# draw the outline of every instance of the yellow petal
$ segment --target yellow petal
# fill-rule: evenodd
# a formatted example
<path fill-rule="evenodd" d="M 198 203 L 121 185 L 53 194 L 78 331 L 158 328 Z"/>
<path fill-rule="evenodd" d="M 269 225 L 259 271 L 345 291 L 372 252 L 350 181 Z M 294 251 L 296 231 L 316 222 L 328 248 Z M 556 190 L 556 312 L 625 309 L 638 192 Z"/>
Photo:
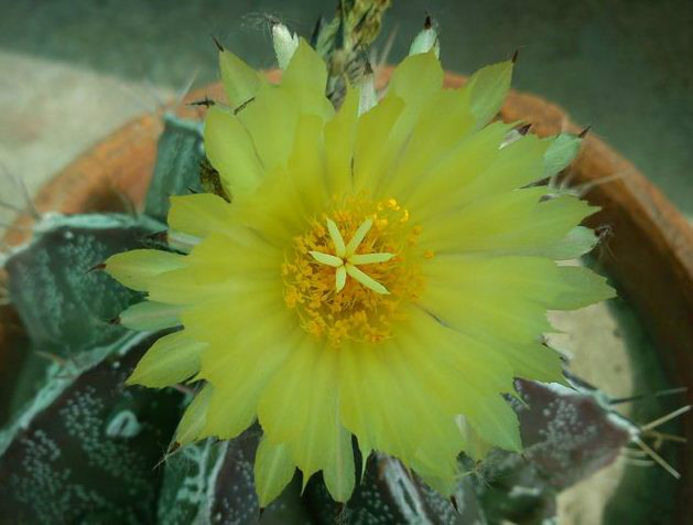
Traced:
<path fill-rule="evenodd" d="M 484 346 L 441 324 L 431 316 L 419 310 L 411 318 L 413 329 L 427 339 L 436 350 L 429 357 L 431 363 L 428 367 L 432 377 L 431 385 L 438 383 L 452 390 L 446 397 L 452 405 L 450 408 L 465 416 L 474 428 L 484 440 L 505 449 L 518 450 L 521 446 L 518 423 L 514 411 L 500 394 L 514 392 L 512 369 L 505 360 L 488 352 Z M 450 374 L 456 379 L 452 381 Z"/>
<path fill-rule="evenodd" d="M 542 178 L 544 174 L 544 155 L 549 143 L 540 139 L 534 135 L 528 135 L 501 149 L 493 163 L 485 171 L 481 173 L 464 188 L 464 200 L 458 204 L 463 204 L 489 195 L 523 187 Z"/>
<path fill-rule="evenodd" d="M 268 382 L 277 371 L 291 350 L 294 339 L 291 331 L 298 327 L 289 327 L 282 317 L 271 316 L 264 319 L 240 312 L 240 304 L 234 316 L 227 313 L 225 321 L 228 326 L 218 327 L 215 334 L 205 334 L 209 338 L 215 338 L 203 355 L 199 377 L 206 379 L 215 387 L 209 406 L 204 433 L 224 439 L 233 438 L 245 430 L 255 420 L 258 400 Z M 199 330 L 200 324 L 192 315 L 215 315 L 211 309 L 201 308 L 189 316 L 184 316 L 184 322 L 190 320 L 193 331 Z M 279 316 L 287 316 L 284 311 Z"/>
<path fill-rule="evenodd" d="M 490 351 L 505 358 L 512 365 L 515 376 L 555 382 L 561 378 L 561 363 L 558 354 L 540 344 L 540 336 L 551 329 L 545 314 L 547 309 L 577 308 L 608 297 L 613 293 L 600 277 L 585 269 L 559 266 L 547 259 L 524 257 L 439 257 L 427 262 L 425 270 L 428 287 L 421 300 L 421 305 L 448 325 L 480 341 L 487 343 Z"/>
<path fill-rule="evenodd" d="M 291 356 L 276 374 L 263 394 L 258 407 L 259 420 L 268 439 L 275 443 L 284 443 L 290 448 L 293 460 L 303 473 L 304 487 L 313 472 L 323 469 L 331 494 L 340 501 L 346 501 L 352 491 L 355 474 L 350 439 L 339 422 L 337 407 L 337 366 L 335 353 L 315 344 L 312 339 L 304 339 L 303 343 L 294 347 Z"/>
<path fill-rule="evenodd" d="M 460 206 L 466 199 L 465 188 L 476 178 L 483 175 L 494 162 L 500 153 L 499 146 L 511 126 L 500 123 L 493 123 L 479 132 L 467 136 L 431 165 L 415 169 L 416 164 L 412 164 L 412 168 L 408 170 L 405 162 L 401 165 L 403 169 L 392 178 L 390 185 L 391 191 L 409 208 L 414 212 L 418 220 L 425 220 L 430 217 Z M 409 149 L 417 149 L 426 142 L 413 142 Z M 419 155 L 425 157 L 426 151 Z M 435 202 L 435 206 L 430 205 Z"/>
<path fill-rule="evenodd" d="M 204 373 L 213 378 L 220 374 L 219 380 L 223 380 L 224 372 L 215 365 L 215 359 L 253 359 L 253 354 L 235 356 L 239 352 L 247 354 L 246 342 L 249 338 L 262 336 L 268 340 L 288 344 L 285 340 L 288 332 L 298 329 L 293 312 L 288 310 L 281 295 L 281 289 L 274 284 L 264 287 L 256 283 L 250 283 L 246 286 L 237 288 L 227 295 L 223 289 L 217 296 L 198 303 L 185 309 L 180 315 L 183 323 L 190 335 L 198 340 L 210 343 L 211 347 L 206 353 L 202 364 Z"/>
<path fill-rule="evenodd" d="M 152 278 L 161 274 L 185 267 L 186 263 L 184 256 L 164 251 L 148 249 L 137 249 L 111 256 L 105 263 L 105 271 L 122 284 L 134 290 L 145 291 L 149 289 Z"/>
<path fill-rule="evenodd" d="M 235 108 L 245 103 L 253 97 L 265 82 L 263 77 L 241 59 L 229 51 L 225 50 L 219 53 L 219 65 L 223 83 L 230 105 Z"/>
<path fill-rule="evenodd" d="M 295 440 L 301 429 L 302 423 L 301 419 L 305 414 L 305 408 L 301 404 L 306 396 L 306 391 L 311 387 L 312 381 L 311 372 L 317 359 L 317 352 L 312 341 L 307 339 L 307 334 L 297 347 L 293 349 L 291 357 L 277 374 L 275 378 L 264 391 L 258 405 L 258 417 L 266 436 L 274 443 L 289 443 Z M 297 405 L 302 407 L 298 414 L 296 410 Z M 311 381 L 306 381 L 307 377 L 311 377 Z"/>
<path fill-rule="evenodd" d="M 537 303 L 548 309 L 576 309 L 613 296 L 613 290 L 606 285 L 604 278 L 586 268 L 570 266 L 560 266 L 548 259 L 538 257 L 514 256 L 499 257 L 465 256 L 440 256 L 426 262 L 425 271 L 427 280 L 431 285 L 451 289 L 461 297 L 492 299 L 498 299 L 501 305 L 503 295 L 518 297 Z"/>
<path fill-rule="evenodd" d="M 442 88 L 443 72 L 439 62 L 433 52 L 408 56 L 394 71 L 389 85 L 387 95 L 371 110 L 361 116 L 357 132 L 355 151 L 355 181 L 357 191 L 365 188 L 371 192 L 381 184 L 385 184 L 403 153 L 405 144 L 409 144 L 414 127 L 419 117 L 430 101 Z M 382 195 L 382 191 L 376 190 L 378 195 Z"/>
<path fill-rule="evenodd" d="M 282 252 L 248 229 L 237 224 L 232 224 L 226 230 L 225 235 L 211 234 L 198 244 L 186 258 L 187 267 L 152 277 L 148 284 L 149 298 L 154 301 L 173 304 L 193 304 L 226 294 L 230 296 L 235 293 L 255 287 L 256 291 L 273 289 L 279 298 L 281 274 L 278 270 L 282 261 Z"/>
<path fill-rule="evenodd" d="M 491 116 L 496 113 L 509 86 L 511 67 L 510 62 L 484 68 L 475 74 L 462 90 L 444 90 L 430 95 L 428 104 L 421 111 L 410 141 L 397 168 L 397 173 L 392 177 L 395 191 L 402 185 L 410 184 L 423 179 L 427 182 L 423 187 L 424 191 L 431 191 L 426 188 L 431 178 L 430 171 L 434 164 L 445 161 L 445 166 L 452 167 L 451 173 L 442 179 L 459 186 L 466 181 L 460 179 L 459 172 L 479 175 L 482 171 L 473 166 L 469 168 L 465 158 L 453 163 L 454 159 L 446 158 L 446 153 L 451 152 L 454 144 L 465 138 L 469 138 L 469 134 L 474 128 L 478 129 L 487 123 Z M 494 147 L 499 144 L 505 135 L 505 130 L 499 139 L 495 141 Z"/>
<path fill-rule="evenodd" d="M 556 241 L 553 241 L 544 246 L 531 247 L 519 252 L 523 255 L 537 256 L 544 257 L 556 260 L 566 260 L 575 259 L 591 251 L 599 243 L 599 238 L 594 231 L 586 227 L 581 226 L 577 226 L 571 229 L 565 237 Z"/>
<path fill-rule="evenodd" d="M 273 444 L 263 437 L 257 449 L 254 466 L 254 475 L 255 487 L 258 495 L 260 508 L 264 508 L 280 494 L 293 478 L 295 471 L 295 466 L 292 460 L 287 446 L 283 444 Z"/>
<path fill-rule="evenodd" d="M 358 115 L 359 91 L 347 86 L 346 96 L 337 114 L 324 127 L 327 183 L 331 194 L 340 194 L 347 191 L 351 185 L 351 168 Z"/>
<path fill-rule="evenodd" d="M 204 127 L 204 142 L 206 154 L 211 163 L 219 173 L 222 183 L 232 196 L 243 195 L 253 191 L 257 187 L 263 176 L 263 170 L 250 135 L 238 118 L 230 112 L 213 106 L 208 111 Z"/>
<path fill-rule="evenodd" d="M 354 149 L 353 166 L 353 175 L 355 190 L 371 190 L 370 186 L 382 176 L 386 175 L 394 157 L 400 150 L 406 138 L 403 134 L 391 135 L 392 129 L 400 117 L 405 107 L 404 101 L 398 97 L 393 95 L 385 98 L 380 103 L 360 117 L 357 127 Z"/>
<path fill-rule="evenodd" d="M 207 383 L 195 396 L 184 413 L 176 430 L 175 441 L 182 446 L 192 442 L 203 437 L 203 431 L 205 424 L 206 416 L 209 404 L 213 391 L 213 387 Z"/>
<path fill-rule="evenodd" d="M 493 371 L 482 373 L 478 382 L 484 395 L 495 397 L 499 392 L 512 388 L 510 370 L 501 363 L 500 369 L 494 366 L 498 359 L 491 359 L 482 354 L 473 366 L 474 361 L 461 361 L 453 356 L 461 349 L 451 343 L 445 343 L 436 333 L 430 334 L 430 328 L 413 332 L 403 325 L 392 340 L 370 347 L 355 345 L 340 349 L 340 412 L 344 425 L 354 432 L 363 448 L 363 443 L 396 456 L 409 465 L 445 480 L 448 486 L 454 483 L 457 472 L 457 456 L 464 447 L 464 441 L 455 424 L 455 416 L 465 408 L 464 396 L 459 394 L 458 388 L 478 388 L 477 381 L 470 387 L 468 382 L 485 367 Z M 447 347 L 444 354 L 438 354 L 438 350 L 443 342 Z M 494 379 L 493 373 L 508 376 L 501 380 Z M 474 346 L 468 354 L 475 354 L 478 348 Z"/>
<path fill-rule="evenodd" d="M 351 439 L 351 434 L 343 428 L 337 418 L 336 408 L 334 412 L 335 423 L 331 428 L 333 434 L 330 439 L 334 442 L 329 446 L 329 455 L 327 460 L 327 464 L 323 467 L 323 478 L 328 491 L 333 499 L 338 502 L 346 503 L 351 497 L 355 484 L 355 469 L 354 456 Z"/>
<path fill-rule="evenodd" d="M 212 233 L 196 246 L 187 258 L 188 266 L 193 270 L 198 270 L 207 281 L 220 281 L 231 278 L 239 280 L 275 279 L 279 280 L 278 269 L 283 261 L 283 255 L 282 251 L 271 245 L 251 230 L 237 224 L 228 225 L 223 235 Z"/>
<path fill-rule="evenodd" d="M 301 37 L 298 47 L 294 53 L 288 66 L 282 76 L 281 86 L 294 94 L 299 104 L 301 113 L 317 115 L 324 119 L 330 118 L 334 113 L 333 107 L 325 95 L 327 79 L 327 65 L 318 53 Z"/>
<path fill-rule="evenodd" d="M 564 364 L 560 354 L 555 350 L 537 341 L 526 343 L 510 342 L 503 340 L 494 340 L 489 342 L 488 346 L 495 354 L 503 357 L 513 367 L 513 376 L 537 381 L 562 383 L 566 380 L 563 374 Z"/>
<path fill-rule="evenodd" d="M 465 443 L 455 424 L 455 415 L 461 410 L 459 403 L 455 403 L 452 389 L 445 385 L 446 380 L 439 375 L 430 372 L 440 366 L 430 362 L 427 352 L 421 352 L 420 342 L 415 334 L 408 332 L 395 345 L 387 363 L 393 377 L 399 384 L 404 396 L 401 401 L 412 415 L 418 426 L 414 436 L 416 445 L 413 456 L 405 459 L 419 473 L 427 473 L 453 484 L 458 473 L 457 458 L 461 450 L 465 449 Z M 447 381 L 456 382 L 459 377 L 452 381 L 452 374 L 447 374 Z M 431 344 L 436 345 L 438 341 L 434 339 Z M 428 360 L 427 364 L 422 362 Z"/>
<path fill-rule="evenodd" d="M 180 196 L 174 196 L 170 198 L 171 205 L 168 217 L 168 224 L 171 229 L 183 232 L 203 238 L 213 233 L 226 233 L 232 221 L 231 206 L 219 196 L 207 193 L 200 193 Z"/>
<path fill-rule="evenodd" d="M 403 119 L 409 121 L 407 125 L 412 126 L 422 109 L 426 106 L 433 95 L 440 91 L 443 82 L 444 72 L 434 52 L 430 52 L 408 56 L 394 69 L 388 88 L 388 95 L 393 94 L 404 101 L 405 105 Z"/>
<path fill-rule="evenodd" d="M 297 124 L 292 152 L 289 158 L 287 170 L 292 182 L 292 186 L 295 190 L 294 194 L 285 196 L 292 201 L 294 206 L 294 213 L 302 213 L 308 217 L 324 210 L 328 195 L 325 173 L 325 159 L 323 135 L 324 121 L 319 117 L 312 115 L 301 115 Z"/>
<path fill-rule="evenodd" d="M 572 196 L 566 195 L 540 203 L 541 196 L 545 194 L 545 188 L 534 187 L 501 194 L 474 202 L 450 213 L 443 214 L 434 221 L 430 220 L 424 224 L 419 247 L 429 249 L 437 253 L 457 253 L 490 252 L 500 254 L 522 253 L 533 247 L 542 247 L 552 242 L 557 242 L 581 221 L 596 210 L 587 203 Z"/>
<path fill-rule="evenodd" d="M 230 276 L 223 281 L 215 280 L 218 276 L 214 274 L 206 274 L 203 269 L 187 267 L 179 270 L 175 270 L 152 277 L 148 284 L 148 299 L 152 301 L 176 305 L 188 305 L 205 301 L 225 293 L 230 295 L 238 290 L 243 285 Z"/>
<path fill-rule="evenodd" d="M 145 331 L 150 331 L 159 330 L 180 325 L 180 320 L 179 315 L 181 310 L 180 306 L 166 304 L 149 301 L 144 301 L 133 305 L 122 312 L 119 317 L 120 324 L 132 330 Z"/>
<path fill-rule="evenodd" d="M 389 362 L 396 353 L 391 344 L 386 344 L 371 347 L 356 345 L 341 348 L 339 353 L 340 389 L 340 414 L 343 425 L 357 436 L 359 443 L 367 448 L 373 448 L 401 458 L 412 458 L 417 448 L 420 427 L 415 420 L 416 415 L 402 401 L 410 396 L 400 386 L 399 378 L 394 377 Z"/>
<path fill-rule="evenodd" d="M 463 295 L 451 288 L 449 284 L 441 285 L 436 283 L 429 286 L 421 300 L 421 305 L 445 323 L 457 330 L 481 340 L 500 339 L 520 345 L 539 341 L 542 334 L 551 331 L 551 326 L 546 317 L 546 308 L 526 298 L 518 297 L 509 294 L 482 296 Z"/>
<path fill-rule="evenodd" d="M 490 121 L 499 111 L 510 88 L 513 66 L 512 61 L 506 61 L 481 68 L 470 77 L 465 87 L 469 94 L 470 108 L 477 120 L 477 129 L 482 127 Z"/>
<path fill-rule="evenodd" d="M 562 266 L 557 268 L 558 273 L 557 282 L 552 289 L 554 293 L 547 302 L 547 307 L 551 309 L 572 310 L 611 298 L 616 296 L 615 290 L 608 285 L 605 278 L 586 268 Z"/>
<path fill-rule="evenodd" d="M 250 134 L 258 156 L 262 164 L 265 173 L 270 173 L 278 167 L 285 167 L 293 146 L 296 127 L 298 121 L 300 105 L 295 96 L 287 90 L 275 86 L 265 85 L 258 92 L 253 101 L 238 113 L 238 117 Z"/>
<path fill-rule="evenodd" d="M 137 384 L 157 388 L 172 385 L 184 381 L 199 371 L 200 365 L 200 353 L 207 345 L 193 339 L 184 331 L 179 331 L 162 337 L 155 342 L 140 360 L 132 374 L 127 380 L 127 384 Z"/>
<path fill-rule="evenodd" d="M 411 138 L 400 159 L 390 180 L 385 181 L 384 194 L 391 193 L 397 194 L 399 190 L 425 181 L 424 187 L 428 185 L 431 168 L 449 155 L 468 135 L 475 123 L 468 104 L 468 98 L 464 89 L 442 90 L 434 94 L 427 105 L 423 107 L 413 130 Z M 465 162 L 458 165 L 456 171 L 466 168 Z M 453 179 L 458 180 L 458 173 L 454 173 Z"/>

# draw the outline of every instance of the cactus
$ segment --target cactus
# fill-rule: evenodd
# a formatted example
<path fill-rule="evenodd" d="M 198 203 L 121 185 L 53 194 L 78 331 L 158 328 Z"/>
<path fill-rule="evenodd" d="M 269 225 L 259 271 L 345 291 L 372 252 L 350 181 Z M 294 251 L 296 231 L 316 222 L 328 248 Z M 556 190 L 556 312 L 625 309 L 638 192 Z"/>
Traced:
<path fill-rule="evenodd" d="M 123 385 L 144 351 L 166 331 L 148 321 L 150 332 L 138 335 L 127 329 L 139 320 L 118 316 L 143 298 L 98 270 L 109 255 L 133 248 L 160 245 L 170 195 L 215 190 L 214 173 L 205 162 L 200 123 L 166 116 L 154 173 L 142 215 L 136 217 L 114 214 L 50 215 L 36 223 L 31 240 L 4 257 L 10 300 L 23 325 L 31 349 L 45 358 L 19 368 L 10 422 L 0 435 L 0 515 L 21 523 L 249 523 L 262 518 L 262 523 L 460 523 L 535 522 L 554 517 L 556 494 L 614 460 L 620 451 L 638 432 L 637 426 L 614 413 L 598 396 L 575 383 L 576 389 L 517 380 L 522 401 L 514 400 L 525 448 L 522 454 L 495 450 L 479 465 L 464 456 L 459 459 L 464 474 L 452 499 L 443 498 L 395 459 L 378 453 L 362 460 L 362 478 L 346 506 L 332 502 L 320 477 L 311 480 L 302 492 L 298 478 L 267 509 L 260 509 L 253 485 L 253 461 L 260 434 L 254 427 L 227 443 L 209 439 L 179 448 L 171 443 L 175 426 L 191 397 L 185 385 L 179 389 L 153 390 Z M 381 17 L 390 1 L 343 1 L 333 22 L 318 26 L 312 42 L 329 64 L 328 93 L 336 106 L 341 102 L 346 83 L 373 84 L 365 50 L 379 29 Z M 566 134 L 546 152 L 546 178 L 551 178 L 568 164 L 579 148 L 580 138 Z M 438 39 L 429 19 L 411 49 L 418 51 L 437 50 Z M 594 234 L 583 228 L 572 232 L 583 253 L 595 244 Z M 280 60 L 293 41 L 290 31 L 274 31 Z"/>

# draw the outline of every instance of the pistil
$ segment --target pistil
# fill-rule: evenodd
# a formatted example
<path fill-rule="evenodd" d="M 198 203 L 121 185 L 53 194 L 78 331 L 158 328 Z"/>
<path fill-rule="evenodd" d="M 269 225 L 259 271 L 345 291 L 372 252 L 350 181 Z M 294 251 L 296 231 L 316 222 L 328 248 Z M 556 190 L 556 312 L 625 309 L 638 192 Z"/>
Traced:
<path fill-rule="evenodd" d="M 373 225 L 373 220 L 369 218 L 363 221 L 357 229 L 350 241 L 346 244 L 336 223 L 328 217 L 327 222 L 328 232 L 334 247 L 335 255 L 325 253 L 317 251 L 309 251 L 310 255 L 319 263 L 335 268 L 335 288 L 337 293 L 343 290 L 346 284 L 347 274 L 367 288 L 377 293 L 385 295 L 390 293 L 386 287 L 361 270 L 356 266 L 386 262 L 395 256 L 391 253 L 383 252 L 363 254 L 356 254 L 357 250 Z"/>

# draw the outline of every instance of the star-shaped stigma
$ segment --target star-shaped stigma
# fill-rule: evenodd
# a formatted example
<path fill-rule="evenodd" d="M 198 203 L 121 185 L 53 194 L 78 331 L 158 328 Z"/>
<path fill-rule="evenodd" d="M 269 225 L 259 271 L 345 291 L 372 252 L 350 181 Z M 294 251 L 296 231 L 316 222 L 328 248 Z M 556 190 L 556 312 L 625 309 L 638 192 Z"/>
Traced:
<path fill-rule="evenodd" d="M 328 254 L 317 251 L 309 251 L 310 255 L 318 262 L 336 269 L 335 282 L 337 294 L 346 286 L 347 274 L 366 287 L 380 294 L 390 294 L 386 287 L 362 271 L 356 266 L 385 262 L 393 258 L 395 254 L 389 253 L 379 253 L 357 254 L 356 251 L 370 230 L 373 224 L 373 219 L 366 219 L 357 229 L 350 241 L 346 244 L 335 222 L 328 218 L 327 223 L 328 231 L 335 249 L 335 255 Z"/>

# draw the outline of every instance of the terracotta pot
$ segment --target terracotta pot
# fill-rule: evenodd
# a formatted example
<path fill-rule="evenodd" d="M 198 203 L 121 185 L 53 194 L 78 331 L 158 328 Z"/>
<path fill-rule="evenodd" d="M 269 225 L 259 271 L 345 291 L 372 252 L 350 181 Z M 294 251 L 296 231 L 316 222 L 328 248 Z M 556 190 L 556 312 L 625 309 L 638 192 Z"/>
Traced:
<path fill-rule="evenodd" d="M 600 264 L 618 286 L 622 297 L 634 307 L 656 341 L 661 364 L 674 383 L 688 386 L 688 404 L 693 400 L 693 231 L 684 217 L 633 165 L 610 148 L 594 134 L 588 134 L 580 154 L 570 169 L 569 175 L 575 184 L 594 183 L 617 174 L 624 176 L 592 187 L 585 197 L 603 209 L 588 220 L 588 225 L 608 225 L 613 233 L 600 257 Z M 39 210 L 69 213 L 123 209 L 123 195 L 136 204 L 141 204 L 154 167 L 157 139 L 162 129 L 161 116 L 149 114 L 134 120 L 82 155 L 45 185 L 36 196 L 35 203 Z M 533 132 L 541 136 L 553 135 L 561 131 L 580 131 L 562 109 L 535 96 L 512 91 L 501 112 L 503 120 L 531 122 Z M 680 485 L 681 493 L 675 496 L 679 504 L 679 516 L 685 516 L 684 502 L 693 500 L 693 447 L 683 447 L 684 479 Z M 223 98 L 221 86 L 216 84 L 190 94 L 185 102 L 204 98 Z M 182 105 L 178 110 L 179 115 L 202 117 L 205 110 Z M 447 87 L 461 86 L 466 78 L 447 73 L 445 80 Z M 23 235 L 20 230 L 10 230 L 5 240 L 9 244 L 18 243 Z M 693 416 L 684 419 L 686 437 L 693 443 Z M 379 85 L 384 86 L 391 73 L 390 67 L 379 71 Z M 31 219 L 23 216 L 17 223 L 26 227 Z M 6 326 L 0 332 L 0 350 L 2 346 L 2 334 L 9 334 Z M 273 81 L 279 77 L 275 71 L 267 74 Z"/>

